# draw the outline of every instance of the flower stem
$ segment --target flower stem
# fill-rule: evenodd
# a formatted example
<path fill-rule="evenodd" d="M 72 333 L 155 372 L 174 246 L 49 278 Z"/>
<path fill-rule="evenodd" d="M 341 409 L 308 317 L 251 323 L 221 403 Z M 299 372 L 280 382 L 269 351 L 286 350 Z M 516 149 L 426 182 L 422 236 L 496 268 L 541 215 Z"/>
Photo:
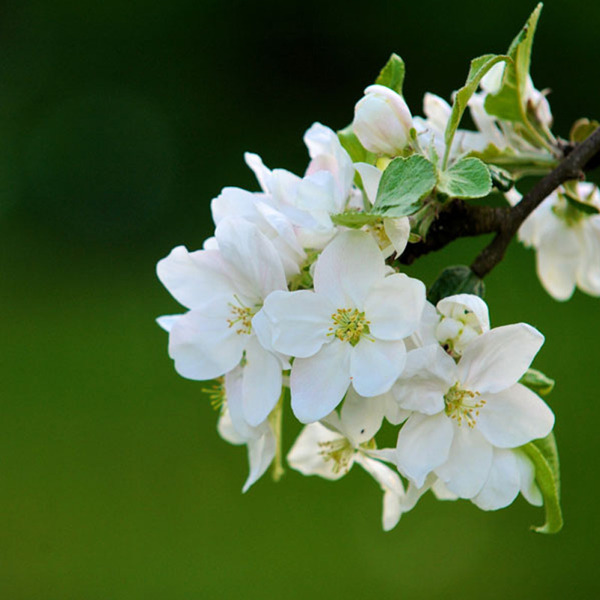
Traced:
<path fill-rule="evenodd" d="M 282 392 L 277 404 L 269 416 L 269 421 L 273 431 L 276 441 L 276 450 L 274 459 L 272 465 L 272 479 L 277 483 L 285 473 L 285 470 L 283 466 L 282 447 L 282 427 L 283 407 L 284 401 L 289 395 L 289 387 L 282 387 Z"/>

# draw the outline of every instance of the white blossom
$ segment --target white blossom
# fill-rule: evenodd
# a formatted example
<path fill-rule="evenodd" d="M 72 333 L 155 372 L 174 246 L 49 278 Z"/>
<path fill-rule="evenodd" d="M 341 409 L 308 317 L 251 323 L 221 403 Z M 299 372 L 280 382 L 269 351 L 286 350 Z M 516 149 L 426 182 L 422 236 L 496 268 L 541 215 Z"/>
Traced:
<path fill-rule="evenodd" d="M 531 326 L 522 323 L 492 329 L 470 341 L 457 364 L 438 344 L 410 351 L 402 378 L 400 404 L 402 408 L 414 411 L 401 429 L 398 439 L 396 460 L 399 470 L 419 486 L 423 485 L 428 474 L 434 472 L 455 495 L 464 498 L 473 498 L 479 494 L 490 476 L 496 449 L 512 449 L 549 434 L 554 422 L 554 414 L 537 395 L 518 382 L 543 343 L 543 336 Z"/>
<path fill-rule="evenodd" d="M 425 303 L 425 289 L 422 283 L 403 274 L 386 275 L 387 270 L 380 250 L 368 234 L 361 231 L 346 231 L 338 235 L 325 249 L 316 262 L 314 273 L 314 291 L 274 292 L 267 299 L 255 322 L 259 337 L 279 352 L 295 357 L 290 378 L 293 411 L 300 421 L 306 423 L 316 421 L 327 415 L 339 404 L 351 383 L 359 394 L 369 397 L 381 394 L 389 390 L 403 369 L 406 353 L 404 339 L 416 330 Z"/>

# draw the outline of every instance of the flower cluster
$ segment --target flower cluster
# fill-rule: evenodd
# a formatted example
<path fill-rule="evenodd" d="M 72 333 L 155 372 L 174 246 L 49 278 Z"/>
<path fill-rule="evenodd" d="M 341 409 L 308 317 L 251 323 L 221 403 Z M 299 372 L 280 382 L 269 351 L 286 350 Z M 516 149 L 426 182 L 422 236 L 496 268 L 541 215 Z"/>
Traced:
<path fill-rule="evenodd" d="M 306 475 L 317 475 L 333 480 L 343 477 L 356 462 L 372 475 L 384 492 L 383 527 L 390 530 L 429 488 L 441 499 L 466 498 L 487 511 L 505 507 L 521 492 L 531 504 L 542 503 L 532 462 L 520 447 L 551 432 L 555 420 L 549 407 L 520 381 L 543 342 L 543 336 L 530 325 L 520 324 L 490 329 L 487 304 L 472 294 L 451 295 L 433 305 L 426 300 L 425 284 L 387 265 L 385 259 L 403 252 L 412 230 L 408 217 L 381 217 L 355 229 L 336 224 L 336 215 L 360 213 L 372 206 L 382 177 L 379 167 L 363 162 L 354 163 L 332 130 L 317 123 L 306 132 L 305 139 L 311 159 L 303 177 L 281 169 L 268 170 L 257 155 L 247 154 L 245 159 L 258 178 L 260 193 L 227 187 L 211 204 L 216 233 L 193 253 L 180 245 L 157 264 L 158 277 L 176 300 L 189 310 L 183 314 L 160 317 L 159 324 L 169 332 L 169 353 L 180 376 L 197 380 L 218 379 L 219 433 L 228 442 L 247 445 L 250 468 L 244 491 L 266 472 L 281 451 L 281 417 L 288 391 L 294 416 L 305 426 L 286 457 L 290 466 Z M 366 147 L 391 153 L 410 144 L 411 116 L 400 96 L 370 88 L 356 107 L 355 131 Z M 396 430 L 397 447 L 380 448 L 375 438 L 382 428 Z M 377 128 L 377 118 L 397 118 L 396 128 Z M 363 187 L 355 185 L 359 173 Z"/>

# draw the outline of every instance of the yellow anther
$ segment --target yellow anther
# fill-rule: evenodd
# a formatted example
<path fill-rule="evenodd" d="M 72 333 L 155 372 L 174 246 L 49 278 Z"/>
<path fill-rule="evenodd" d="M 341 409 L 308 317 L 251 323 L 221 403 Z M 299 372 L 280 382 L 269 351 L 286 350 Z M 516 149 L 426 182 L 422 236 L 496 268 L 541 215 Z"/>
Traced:
<path fill-rule="evenodd" d="M 343 342 L 349 342 L 353 347 L 357 344 L 362 336 L 370 333 L 369 325 L 370 323 L 365 317 L 365 313 L 355 309 L 343 308 L 337 310 L 331 317 L 333 322 L 333 326 L 329 327 L 329 331 L 328 335 L 333 335 Z"/>
<path fill-rule="evenodd" d="M 445 411 L 448 416 L 456 421 L 458 426 L 462 426 L 463 420 L 469 428 L 473 428 L 476 424 L 476 419 L 479 415 L 479 409 L 487 403 L 484 399 L 476 400 L 480 396 L 479 392 L 474 392 L 460 388 L 458 383 L 455 383 L 444 396 L 445 407 Z"/>

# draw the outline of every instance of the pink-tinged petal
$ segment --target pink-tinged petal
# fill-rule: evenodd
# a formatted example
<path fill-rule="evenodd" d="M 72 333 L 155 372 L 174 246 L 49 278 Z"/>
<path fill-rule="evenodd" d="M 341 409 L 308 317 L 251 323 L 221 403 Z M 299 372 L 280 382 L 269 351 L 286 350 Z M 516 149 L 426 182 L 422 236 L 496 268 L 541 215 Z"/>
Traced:
<path fill-rule="evenodd" d="M 212 301 L 216 298 L 231 296 L 235 290 L 234 285 L 228 274 L 228 266 L 218 251 L 212 250 L 201 250 L 190 253 L 184 246 L 178 246 L 172 250 L 168 256 L 158 262 L 156 269 L 158 277 L 173 297 L 184 306 L 191 309 L 200 308 L 205 304 Z"/>
<path fill-rule="evenodd" d="M 404 368 L 406 357 L 406 351 L 403 341 L 384 341 L 376 339 L 374 341 L 363 337 L 355 347 L 351 351 L 350 374 L 355 389 L 360 395 L 368 397 L 376 396 L 388 392 Z"/>
<path fill-rule="evenodd" d="M 350 361 L 349 344 L 336 340 L 323 346 L 319 352 L 309 358 L 297 358 L 293 363 L 290 377 L 291 399 L 292 409 L 296 417 L 303 423 L 309 423 L 320 420 L 336 408 L 343 398 L 350 384 Z"/>
<path fill-rule="evenodd" d="M 432 416 L 428 416 L 415 413 L 409 418 L 400 431 L 397 444 L 397 463 L 399 471 L 413 481 L 418 487 L 422 487 L 428 474 L 447 460 L 454 435 L 454 428 L 449 418 L 443 413 Z"/>
<path fill-rule="evenodd" d="M 364 305 L 365 314 L 370 323 L 369 327 L 372 335 L 377 338 L 385 340 L 395 340 L 405 338 L 415 332 L 418 328 L 425 304 L 425 285 L 420 281 L 399 273 L 388 276 L 376 283 L 366 298 Z"/>
<path fill-rule="evenodd" d="M 466 426 L 454 426 L 454 435 L 452 444 L 447 460 L 435 469 L 436 474 L 444 481 L 448 489 L 462 498 L 470 499 L 477 495 L 483 487 L 488 477 L 492 463 L 493 447 L 476 429 L 472 429 Z"/>
<path fill-rule="evenodd" d="M 554 299 L 561 301 L 569 300 L 575 289 L 577 269 L 582 259 L 582 251 L 576 232 L 565 226 L 557 226 L 544 235 L 537 250 L 536 260 L 538 277 L 546 290 Z"/>
<path fill-rule="evenodd" d="M 221 315 L 217 318 L 202 311 L 192 310 L 179 318 L 173 325 L 169 337 L 169 355 L 175 362 L 175 367 L 178 373 L 184 377 L 197 380 L 207 380 L 223 375 L 235 367 L 240 361 L 248 336 L 244 334 L 238 334 L 234 328 L 230 328 L 226 322 L 227 314 Z"/>
<path fill-rule="evenodd" d="M 243 410 L 246 421 L 252 426 L 256 426 L 265 421 L 275 406 L 281 394 L 282 382 L 282 374 L 281 363 L 273 354 L 262 348 L 257 339 L 252 337 L 246 347 L 245 364 L 243 368 Z"/>
<path fill-rule="evenodd" d="M 314 275 L 314 289 L 317 294 L 325 297 L 337 308 L 348 308 L 355 307 L 361 309 L 370 290 L 379 280 L 383 279 L 385 272 L 385 265 L 383 256 L 376 243 L 368 233 L 354 230 L 342 232 L 334 238 L 322 252 L 316 263 Z"/>
<path fill-rule="evenodd" d="M 337 469 L 335 461 L 328 459 L 324 452 L 326 444 L 345 441 L 343 436 L 333 432 L 319 423 L 313 423 L 304 427 L 287 456 L 287 461 L 290 467 L 300 472 L 304 475 L 316 475 L 331 480 L 337 480 L 344 476 L 352 466 L 353 460 L 349 461 L 347 468 Z"/>
<path fill-rule="evenodd" d="M 257 324 L 260 329 L 259 339 L 271 337 L 270 343 L 274 349 L 286 355 L 304 358 L 311 356 L 318 352 L 324 343 L 329 342 L 332 338 L 330 329 L 333 325 L 332 315 L 336 310 L 327 299 L 307 290 L 291 292 L 275 291 L 266 298 L 262 310 L 269 324 L 268 328 L 263 318 L 259 319 Z"/>
<path fill-rule="evenodd" d="M 535 468 L 531 460 L 525 454 L 522 450 L 516 449 L 511 451 L 513 452 L 518 465 L 520 480 L 520 489 L 521 493 L 529 503 L 535 506 L 543 506 L 543 497 L 539 488 L 535 480 Z"/>
<path fill-rule="evenodd" d="M 480 410 L 480 414 L 477 420 L 477 427 L 490 443 L 500 448 L 515 448 L 536 439 L 546 437 L 552 429 L 554 424 L 554 414 L 544 401 L 531 390 L 519 383 L 507 389 L 495 394 L 486 394 L 481 397 L 487 402 Z"/>
<path fill-rule="evenodd" d="M 341 411 L 341 422 L 345 436 L 356 445 L 369 441 L 380 429 L 383 419 L 386 407 L 386 396 L 364 397 L 358 394 L 354 388 L 350 386 L 343 403 Z"/>
<path fill-rule="evenodd" d="M 242 489 L 243 494 L 267 471 L 276 453 L 276 440 L 272 430 L 269 428 L 258 440 L 250 440 L 248 443 L 248 459 L 250 470 L 248 477 Z"/>
<path fill-rule="evenodd" d="M 526 371 L 544 342 L 544 336 L 536 329 L 525 323 L 519 323 L 495 328 L 483 334 L 470 342 L 467 346 L 458 365 L 459 376 L 463 388 L 481 393 L 488 392 L 495 393 L 514 385 Z"/>
<path fill-rule="evenodd" d="M 353 165 L 361 178 L 365 192 L 370 203 L 373 205 L 376 199 L 378 189 L 382 174 L 382 171 L 376 167 L 367 163 L 358 162 Z"/>
<path fill-rule="evenodd" d="M 232 218 L 223 220 L 217 227 L 215 233 L 222 256 L 229 264 L 239 288 L 251 297 L 261 300 L 265 298 L 273 291 L 287 289 L 286 280 L 282 262 L 273 245 L 256 225 L 244 219 Z M 240 285 L 248 285 L 248 291 Z"/>
<path fill-rule="evenodd" d="M 471 501 L 482 510 L 497 510 L 505 507 L 511 504 L 519 493 L 520 481 L 519 471 L 513 451 L 504 449 L 494 448 L 491 468 L 487 480 L 482 489 Z"/>
<path fill-rule="evenodd" d="M 435 414 L 444 410 L 444 395 L 456 380 L 456 364 L 439 345 L 437 344 L 413 350 L 408 353 L 406 366 L 401 376 L 392 389 L 394 396 L 401 407 L 407 410 L 415 411 L 430 415 Z"/>

